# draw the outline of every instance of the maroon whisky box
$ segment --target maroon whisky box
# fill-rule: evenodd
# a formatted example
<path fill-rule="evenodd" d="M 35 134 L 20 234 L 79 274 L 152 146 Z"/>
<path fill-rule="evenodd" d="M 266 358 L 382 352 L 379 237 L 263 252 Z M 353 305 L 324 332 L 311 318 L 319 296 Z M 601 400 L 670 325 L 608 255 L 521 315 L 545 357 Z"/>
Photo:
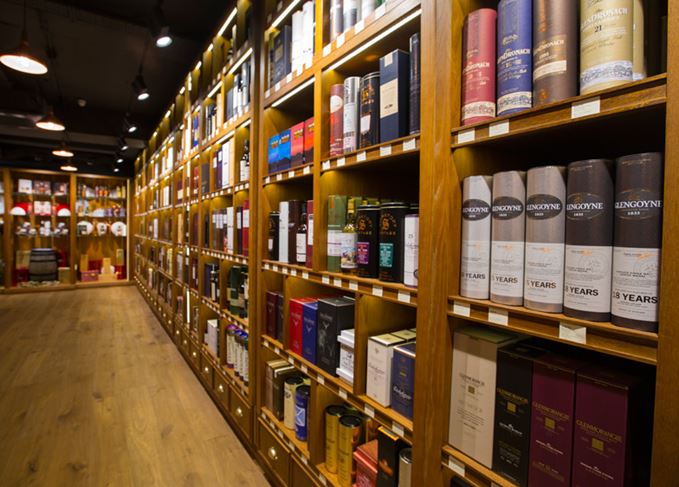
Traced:
<path fill-rule="evenodd" d="M 535 360 L 533 370 L 532 401 L 529 462 L 529 485 L 571 486 L 571 473 L 572 446 L 575 398 L 576 373 L 583 363 L 555 354 L 549 354 Z"/>
<path fill-rule="evenodd" d="M 574 425 L 572 483 L 573 487 L 628 487 L 640 485 L 648 485 L 648 469 L 650 462 L 651 441 L 649 433 L 652 429 L 652 394 L 640 394 L 643 386 L 639 377 L 621 371 L 592 366 L 578 373 L 576 391 L 575 421 Z M 649 407 L 639 407 L 646 403 Z M 640 395 L 645 396 L 642 403 Z"/>
<path fill-rule="evenodd" d="M 296 167 L 302 165 L 304 162 L 304 149 L 305 141 L 304 137 L 305 127 L 305 123 L 302 122 L 291 127 L 291 134 L 292 139 L 291 144 L 291 167 Z"/>
<path fill-rule="evenodd" d="M 304 122 L 304 163 L 307 164 L 313 162 L 314 158 L 314 119 L 315 118 L 311 117 Z"/>

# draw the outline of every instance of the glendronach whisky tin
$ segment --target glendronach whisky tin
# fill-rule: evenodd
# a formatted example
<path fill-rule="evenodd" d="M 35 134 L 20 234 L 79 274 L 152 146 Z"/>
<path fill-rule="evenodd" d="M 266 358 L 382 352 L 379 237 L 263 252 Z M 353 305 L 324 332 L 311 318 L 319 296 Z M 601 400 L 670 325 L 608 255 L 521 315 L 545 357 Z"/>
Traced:
<path fill-rule="evenodd" d="M 347 410 L 344 406 L 338 405 L 330 405 L 325 410 L 325 465 L 329 472 L 336 473 L 338 466 L 338 443 L 339 423 L 340 417 L 346 414 Z"/>
<path fill-rule="evenodd" d="M 356 223 L 357 239 L 357 253 L 356 258 L 359 276 L 367 278 L 377 278 L 379 266 L 378 256 L 379 238 L 379 225 L 380 205 L 362 205 L 358 207 Z"/>
<path fill-rule="evenodd" d="M 363 421 L 361 417 L 351 414 L 346 414 L 340 418 L 338 432 L 338 468 L 337 477 L 339 482 L 342 487 L 351 487 L 355 476 L 355 463 L 353 457 L 353 452 L 357 446 L 362 436 Z"/>
<path fill-rule="evenodd" d="M 308 435 L 308 409 L 310 394 L 310 386 L 306 385 L 301 385 L 296 388 L 295 413 L 295 434 L 297 439 L 301 441 L 307 441 Z"/>
<path fill-rule="evenodd" d="M 369 73 L 361 78 L 359 98 L 360 100 L 359 119 L 359 147 L 362 148 L 374 145 L 379 143 L 379 115 L 378 111 L 379 105 L 379 86 L 380 80 L 379 71 Z"/>
<path fill-rule="evenodd" d="M 399 472 L 398 487 L 411 487 L 412 463 L 412 448 L 404 448 L 399 454 Z"/>
<path fill-rule="evenodd" d="M 380 208 L 379 237 L 379 279 L 388 282 L 401 282 L 403 274 L 403 234 L 404 220 L 405 216 L 408 211 L 408 204 L 401 202 L 384 203 Z"/>
<path fill-rule="evenodd" d="M 284 392 L 284 426 L 289 429 L 294 430 L 295 428 L 295 414 L 296 392 L 297 387 L 303 384 L 305 380 L 300 376 L 292 376 L 285 379 Z"/>
<path fill-rule="evenodd" d="M 278 260 L 279 246 L 279 223 L 280 215 L 278 211 L 274 211 L 269 214 L 268 237 L 268 258 L 271 260 Z"/>

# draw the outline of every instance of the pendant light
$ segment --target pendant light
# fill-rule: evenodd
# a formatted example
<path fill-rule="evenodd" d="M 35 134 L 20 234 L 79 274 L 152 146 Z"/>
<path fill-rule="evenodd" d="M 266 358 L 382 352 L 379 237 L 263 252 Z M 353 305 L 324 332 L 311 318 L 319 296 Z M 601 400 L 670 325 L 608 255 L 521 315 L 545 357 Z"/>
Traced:
<path fill-rule="evenodd" d="M 117 142 L 118 144 L 118 148 L 120 152 L 125 152 L 129 147 L 128 143 L 127 142 L 124 137 L 119 137 Z"/>
<path fill-rule="evenodd" d="M 143 101 L 149 98 L 150 96 L 149 92 L 145 84 L 142 73 L 140 69 L 138 74 L 134 80 L 132 86 L 138 101 Z"/>
<path fill-rule="evenodd" d="M 48 110 L 48 113 L 37 122 L 36 121 L 36 126 L 44 130 L 53 131 L 65 131 L 65 126 L 55 115 L 52 107 L 50 106 Z"/>
<path fill-rule="evenodd" d="M 129 120 L 129 113 L 123 120 L 123 130 L 127 133 L 133 133 L 138 129 L 137 125 Z"/>
<path fill-rule="evenodd" d="M 70 164 L 65 164 L 60 167 L 61 170 L 67 172 L 75 172 L 77 171 L 77 167 Z"/>
<path fill-rule="evenodd" d="M 23 73 L 37 75 L 44 75 L 48 70 L 46 63 L 31 49 L 28 41 L 27 26 L 27 7 L 26 0 L 24 0 L 24 15 L 23 26 L 20 45 L 17 49 L 11 52 L 0 55 L 0 62 L 10 68 Z"/>
<path fill-rule="evenodd" d="M 73 157 L 74 153 L 68 148 L 65 142 L 66 141 L 62 141 L 59 147 L 53 150 L 52 154 L 58 157 L 63 157 L 68 158 Z"/>
<path fill-rule="evenodd" d="M 168 47 L 172 44 L 173 40 L 170 34 L 170 29 L 162 10 L 162 0 L 161 0 L 154 9 L 152 17 L 153 21 L 153 35 L 155 39 L 155 43 L 157 47 L 162 48 Z"/>

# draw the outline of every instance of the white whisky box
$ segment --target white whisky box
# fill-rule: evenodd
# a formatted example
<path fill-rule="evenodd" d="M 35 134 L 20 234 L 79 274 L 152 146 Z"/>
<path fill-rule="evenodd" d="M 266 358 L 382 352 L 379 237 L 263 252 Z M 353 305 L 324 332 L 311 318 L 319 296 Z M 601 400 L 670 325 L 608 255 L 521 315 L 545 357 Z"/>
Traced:
<path fill-rule="evenodd" d="M 392 359 L 394 347 L 405 342 L 406 340 L 393 334 L 384 334 L 368 338 L 368 345 L 367 370 L 366 392 L 369 397 L 386 407 L 390 405 L 391 371 L 392 367 Z"/>

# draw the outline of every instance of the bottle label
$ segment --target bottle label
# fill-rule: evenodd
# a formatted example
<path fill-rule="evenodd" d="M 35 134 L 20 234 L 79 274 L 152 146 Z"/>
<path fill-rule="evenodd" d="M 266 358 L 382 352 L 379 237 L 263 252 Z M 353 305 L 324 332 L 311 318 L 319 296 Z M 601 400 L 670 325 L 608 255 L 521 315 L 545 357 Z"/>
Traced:
<path fill-rule="evenodd" d="M 538 81 L 548 76 L 560 75 L 566 73 L 568 68 L 567 61 L 567 43 L 566 45 L 567 35 L 550 36 L 537 44 L 533 51 L 533 61 L 534 65 L 533 76 L 533 82 Z"/>
<path fill-rule="evenodd" d="M 524 250 L 525 245 L 523 241 L 492 241 L 491 264 L 491 281 L 490 285 L 491 293 L 502 296 L 519 298 L 523 297 Z"/>
<path fill-rule="evenodd" d="M 357 242 L 357 252 L 356 256 L 357 264 L 364 265 L 369 265 L 369 252 L 370 242 Z"/>
<path fill-rule="evenodd" d="M 600 313 L 610 313 L 612 246 L 588 246 L 566 245 L 564 285 L 564 306 L 572 309 Z"/>
<path fill-rule="evenodd" d="M 477 221 L 482 220 L 489 216 L 491 212 L 491 208 L 489 204 L 481 199 L 472 199 L 464 200 L 462 207 L 462 217 L 468 221 Z"/>
<path fill-rule="evenodd" d="M 308 245 L 313 245 L 314 222 L 314 216 L 315 215 L 312 214 L 308 215 L 307 230 L 307 241 Z"/>
<path fill-rule="evenodd" d="M 306 261 L 306 244 L 307 246 L 306 238 L 306 234 L 296 234 L 296 259 L 298 263 L 304 264 Z"/>
<path fill-rule="evenodd" d="M 524 206 L 520 199 L 508 196 L 494 198 L 492 205 L 492 217 L 496 220 L 510 220 L 522 216 L 524 211 Z"/>
<path fill-rule="evenodd" d="M 526 217 L 535 220 L 544 220 L 553 218 L 559 215 L 563 210 L 563 203 L 558 197 L 546 194 L 536 194 L 528 197 L 526 204 Z"/>
<path fill-rule="evenodd" d="M 369 114 L 361 116 L 360 121 L 360 133 L 362 134 L 366 134 L 368 133 L 370 129 L 371 120 L 371 116 L 372 115 Z"/>
<path fill-rule="evenodd" d="M 274 242 L 275 241 L 271 238 L 269 238 L 268 241 L 268 250 L 271 251 L 273 250 Z"/>
<path fill-rule="evenodd" d="M 625 318 L 643 321 L 654 322 L 658 321 L 660 249 L 642 248 L 627 248 L 615 247 L 613 253 L 613 270 L 611 311 L 613 315 Z"/>
<path fill-rule="evenodd" d="M 341 269 L 354 269 L 357 267 L 356 260 L 356 251 L 357 233 L 348 233 L 342 232 L 340 235 L 340 249 L 341 253 L 340 258 Z"/>
<path fill-rule="evenodd" d="M 526 242 L 524 294 L 525 299 L 540 303 L 561 305 L 563 301 L 563 281 L 565 245 L 561 243 L 534 243 Z"/>
<path fill-rule="evenodd" d="M 341 232 L 337 230 L 328 230 L 328 242 L 327 240 L 328 248 L 328 257 L 340 257 L 341 253 L 341 249 L 340 236 Z"/>
<path fill-rule="evenodd" d="M 461 268 L 461 290 L 463 295 L 472 294 L 477 295 L 481 293 L 487 298 L 489 288 L 490 258 L 490 241 L 486 240 L 468 240 L 462 244 L 461 255 L 462 253 Z"/>
<path fill-rule="evenodd" d="M 393 264 L 394 244 L 390 243 L 380 243 L 379 252 L 379 266 L 383 268 L 392 268 Z"/>

